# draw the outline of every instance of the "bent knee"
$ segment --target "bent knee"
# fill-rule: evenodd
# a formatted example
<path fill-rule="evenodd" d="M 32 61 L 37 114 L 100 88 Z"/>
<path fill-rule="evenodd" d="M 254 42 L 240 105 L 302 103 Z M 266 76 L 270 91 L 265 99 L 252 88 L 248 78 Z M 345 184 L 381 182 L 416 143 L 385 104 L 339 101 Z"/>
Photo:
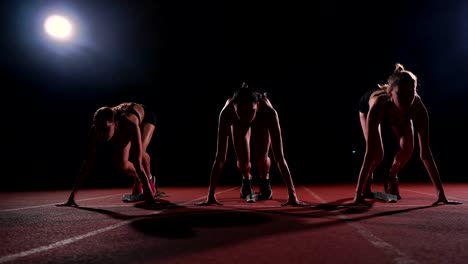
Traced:
<path fill-rule="evenodd" d="M 396 160 L 400 163 L 404 164 L 408 162 L 411 158 L 413 153 L 413 150 L 411 149 L 403 149 L 399 151 L 396 156 Z"/>
<path fill-rule="evenodd" d="M 215 160 L 215 166 L 222 167 L 223 167 L 226 161 L 226 158 L 220 157 L 216 157 Z"/>
<path fill-rule="evenodd" d="M 148 162 L 149 163 L 151 159 L 149 154 L 146 152 L 144 152 L 143 156 L 143 160 L 144 162 Z"/>
<path fill-rule="evenodd" d="M 383 161 L 384 160 L 384 156 L 383 153 L 373 153 L 375 154 L 370 155 L 371 166 L 376 167 L 380 165 Z"/>
<path fill-rule="evenodd" d="M 259 166 L 270 166 L 271 162 L 270 158 L 268 157 L 264 157 L 266 158 L 259 158 L 255 160 L 255 163 Z"/>
<path fill-rule="evenodd" d="M 425 162 L 423 161 L 428 161 L 433 159 L 432 154 L 431 155 L 430 151 L 422 151 L 419 156 L 421 160 L 421 161 Z"/>
<path fill-rule="evenodd" d="M 117 166 L 117 170 L 122 173 L 129 174 L 133 174 L 135 170 L 134 164 L 132 162 L 128 161 L 121 161 L 123 162 L 118 162 Z"/>
<path fill-rule="evenodd" d="M 238 169 L 242 172 L 240 173 L 246 174 L 244 173 L 248 173 L 250 172 L 251 164 L 249 161 L 238 161 L 237 164 Z"/>

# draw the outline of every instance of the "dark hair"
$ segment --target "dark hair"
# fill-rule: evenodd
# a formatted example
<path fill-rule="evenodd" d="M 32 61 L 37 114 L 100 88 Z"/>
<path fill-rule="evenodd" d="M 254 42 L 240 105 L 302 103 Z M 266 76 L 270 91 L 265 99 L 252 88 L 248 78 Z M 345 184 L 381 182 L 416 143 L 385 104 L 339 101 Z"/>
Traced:
<path fill-rule="evenodd" d="M 254 88 L 249 87 L 247 83 L 243 82 L 245 83 L 242 83 L 241 87 L 235 91 L 233 96 L 232 101 L 234 104 L 255 103 L 259 102 L 259 93 L 258 93 L 252 89 Z"/>
<path fill-rule="evenodd" d="M 93 124 L 96 124 L 96 122 L 107 121 L 113 122 L 115 118 L 115 113 L 111 107 L 104 106 L 99 108 L 95 111 L 93 118 Z"/>
<path fill-rule="evenodd" d="M 378 85 L 381 89 L 386 90 L 391 86 L 395 84 L 414 84 L 415 88 L 417 85 L 417 78 L 415 74 L 414 74 L 410 71 L 406 70 L 402 64 L 396 62 L 394 72 L 388 77 L 387 82 L 387 83 L 382 85 Z"/>

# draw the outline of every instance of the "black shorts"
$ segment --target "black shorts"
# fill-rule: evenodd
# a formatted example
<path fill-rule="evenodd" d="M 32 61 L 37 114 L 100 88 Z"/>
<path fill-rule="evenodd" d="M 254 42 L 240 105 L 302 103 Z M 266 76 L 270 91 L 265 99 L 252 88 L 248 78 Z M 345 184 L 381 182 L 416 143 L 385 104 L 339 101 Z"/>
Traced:
<path fill-rule="evenodd" d="M 142 121 L 142 123 L 149 123 L 155 125 L 156 125 L 156 117 L 155 113 L 146 106 L 144 105 L 142 105 L 144 109 L 145 112 L 144 117 Z"/>

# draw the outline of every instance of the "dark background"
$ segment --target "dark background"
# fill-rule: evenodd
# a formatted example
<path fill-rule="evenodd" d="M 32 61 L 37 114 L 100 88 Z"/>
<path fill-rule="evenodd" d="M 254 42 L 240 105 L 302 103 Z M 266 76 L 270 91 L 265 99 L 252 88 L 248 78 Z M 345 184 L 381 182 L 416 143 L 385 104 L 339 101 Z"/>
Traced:
<path fill-rule="evenodd" d="M 355 182 L 364 150 L 364 141 L 358 119 L 357 102 L 364 92 L 385 81 L 398 61 L 419 76 L 420 93 L 430 113 L 430 134 L 433 153 L 444 181 L 466 181 L 466 147 L 467 103 L 468 5 L 462 1 L 375 1 L 371 3 L 316 1 L 301 4 L 290 2 L 192 1 L 22 1 L 3 1 L 1 62 L 2 84 L 2 180 L 0 184 L 2 190 L 17 190 L 70 188 L 83 160 L 86 137 L 95 109 L 103 105 L 114 105 L 123 101 L 136 101 L 146 104 L 157 113 L 158 125 L 149 151 L 152 156 L 153 172 L 160 180 L 160 185 L 208 185 L 209 175 L 216 149 L 217 116 L 225 101 L 243 81 L 248 81 L 260 91 L 266 91 L 279 114 L 287 157 L 295 183 Z M 42 27 L 44 17 L 54 11 L 71 16 L 77 28 L 77 38 L 69 43 L 56 43 L 45 36 Z M 103 159 L 98 173 L 87 182 L 87 186 L 131 186 L 131 179 L 104 169 L 107 161 Z M 419 160 L 417 147 L 413 158 L 400 177 L 401 181 L 430 181 Z M 231 148 L 225 174 L 220 183 L 240 182 Z M 271 178 L 278 183 L 282 182 L 273 164 Z"/>

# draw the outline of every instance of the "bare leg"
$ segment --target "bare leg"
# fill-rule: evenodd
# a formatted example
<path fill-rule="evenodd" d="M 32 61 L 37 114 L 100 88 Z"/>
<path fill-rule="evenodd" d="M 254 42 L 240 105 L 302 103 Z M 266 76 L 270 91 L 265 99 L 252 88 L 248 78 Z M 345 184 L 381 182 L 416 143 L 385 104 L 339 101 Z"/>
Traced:
<path fill-rule="evenodd" d="M 380 145 L 382 156 L 379 162 L 368 162 L 367 149 L 366 154 L 360 170 L 358 180 L 356 187 L 356 191 L 355 196 L 353 203 L 356 204 L 368 204 L 365 200 L 363 195 L 363 191 L 367 192 L 371 191 L 372 179 L 372 175 L 374 171 L 383 159 L 383 145 L 381 135 L 381 129 L 379 125 Z M 360 112 L 359 114 L 361 126 L 366 143 L 366 148 L 369 148 L 368 143 L 367 134 L 368 136 L 367 119 L 367 115 Z"/>
<path fill-rule="evenodd" d="M 393 127 L 393 130 L 397 137 L 399 145 L 399 149 L 394 158 L 392 166 L 389 173 L 388 185 L 385 192 L 396 195 L 400 200 L 401 198 L 399 191 L 398 182 L 398 174 L 401 170 L 407 163 L 410 159 L 412 155 L 414 147 L 414 135 L 412 123 L 410 120 L 409 122 L 399 129 Z"/>
<path fill-rule="evenodd" d="M 142 149 L 144 153 L 143 164 L 145 171 L 148 175 L 152 175 L 151 172 L 150 156 L 147 152 L 147 149 L 150 143 L 154 133 L 155 127 L 155 125 L 148 123 L 144 123 L 141 125 L 142 145 Z"/>
<path fill-rule="evenodd" d="M 148 123 L 142 123 L 141 128 L 142 141 L 143 161 L 143 168 L 150 181 L 150 186 L 154 195 L 155 193 L 156 195 L 157 191 L 155 181 L 156 180 L 153 176 L 151 172 L 151 160 L 150 156 L 147 151 L 147 149 L 151 141 L 155 129 L 155 125 Z M 132 194 L 133 194 L 139 190 L 141 190 L 142 185 L 138 178 L 135 178 L 134 186 L 133 187 Z"/>
<path fill-rule="evenodd" d="M 144 178 L 141 178 L 137 172 L 135 167 L 133 163 L 129 160 L 131 148 L 131 143 L 129 142 L 122 150 L 116 153 L 116 163 L 117 169 L 123 173 L 134 177 L 139 180 L 142 184 L 143 193 L 146 201 L 151 204 L 154 204 L 155 202 L 153 198 L 153 192 L 150 181 L 148 180 L 148 176 L 143 169 L 144 174 Z"/>
<path fill-rule="evenodd" d="M 368 197 L 372 192 L 372 188 L 373 174 L 371 173 L 366 179 L 364 182 L 363 189 L 363 193 L 364 197 Z M 359 114 L 360 122 L 363 133 L 363 135 L 366 141 L 367 141 L 367 135 L 366 133 L 367 129 L 366 127 L 367 115 L 368 114 L 359 112 Z"/>
<path fill-rule="evenodd" d="M 251 173 L 250 150 L 250 141 L 251 131 L 250 127 L 243 126 L 239 126 L 237 123 L 232 126 L 232 137 L 234 148 L 237 158 L 237 166 L 241 174 L 243 179 L 242 186 L 240 192 L 241 199 L 248 196 L 248 195 L 253 194 L 251 179 L 252 179 Z"/>
<path fill-rule="evenodd" d="M 258 199 L 263 200 L 267 200 L 272 199 L 272 191 L 270 182 L 269 178 L 269 174 L 271 166 L 271 160 L 269 156 L 269 152 L 271 144 L 270 134 L 266 126 L 254 126 L 252 129 L 252 134 L 254 145 L 254 156 L 259 173 L 260 181 L 260 186 L 259 195 Z"/>
<path fill-rule="evenodd" d="M 148 197 L 153 197 L 153 191 L 150 186 L 151 184 L 146 175 L 141 178 L 139 176 L 137 172 L 133 163 L 129 161 L 124 161 L 120 168 L 122 172 L 128 175 L 138 178 L 142 184 L 143 192 L 144 196 L 147 201 L 151 201 L 152 200 Z M 154 203 L 154 200 L 151 202 Z"/>

